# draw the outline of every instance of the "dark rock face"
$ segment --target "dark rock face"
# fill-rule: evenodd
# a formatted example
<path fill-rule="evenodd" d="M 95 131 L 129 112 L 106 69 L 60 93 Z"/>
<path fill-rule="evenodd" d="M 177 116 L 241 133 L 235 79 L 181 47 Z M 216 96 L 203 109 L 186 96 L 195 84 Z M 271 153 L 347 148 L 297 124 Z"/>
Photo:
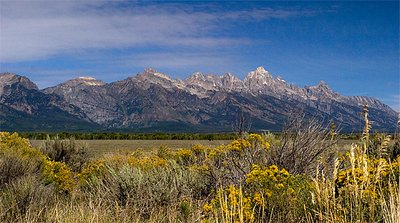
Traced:
<path fill-rule="evenodd" d="M 327 122 L 332 120 L 344 130 L 349 131 L 359 130 L 364 124 L 359 114 L 362 110 L 363 105 L 368 104 L 370 108 L 370 118 L 375 129 L 390 131 L 394 130 L 398 114 L 388 106 L 373 98 L 358 96 L 346 97 L 335 92 L 322 80 L 318 85 L 303 88 L 287 83 L 282 78 L 274 77 L 263 68 L 259 66 L 255 71 L 251 71 L 243 81 L 230 74 L 220 76 L 195 73 L 185 80 L 175 80 L 153 69 L 147 69 L 142 73 L 120 81 L 113 82 L 108 84 L 90 77 L 83 77 L 71 80 L 56 86 L 39 91 L 36 85 L 24 77 L 8 73 L 0 74 L 0 115 L 8 112 L 12 109 L 29 117 L 48 110 L 60 112 L 85 124 L 100 126 L 104 129 L 119 129 L 132 131 L 231 131 L 240 109 L 251 122 L 252 130 L 269 130 L 280 131 L 288 115 L 294 112 L 303 112 L 309 116 L 317 116 Z"/>

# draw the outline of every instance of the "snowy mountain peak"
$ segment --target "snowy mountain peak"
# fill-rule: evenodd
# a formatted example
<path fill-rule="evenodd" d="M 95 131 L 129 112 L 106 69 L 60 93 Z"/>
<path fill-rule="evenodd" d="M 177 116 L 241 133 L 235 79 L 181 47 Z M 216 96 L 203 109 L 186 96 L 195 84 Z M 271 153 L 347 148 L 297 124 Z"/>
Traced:
<path fill-rule="evenodd" d="M 146 68 L 144 71 L 144 73 L 156 73 L 157 72 L 156 69 L 149 67 L 150 68 Z"/>
<path fill-rule="evenodd" d="M 76 78 L 79 79 L 88 81 L 97 80 L 95 78 L 88 76 L 84 76 Z"/>
<path fill-rule="evenodd" d="M 167 75 L 159 72 L 153 68 L 146 68 L 143 73 L 139 74 L 138 77 L 142 79 L 154 79 L 155 76 L 157 78 L 155 79 L 161 78 L 170 81 L 174 81 Z"/>
<path fill-rule="evenodd" d="M 199 81 L 205 81 L 205 77 L 204 74 L 203 74 L 200 72 L 196 72 L 194 73 L 187 78 L 186 81 L 191 84 Z"/>
<path fill-rule="evenodd" d="M 245 79 L 256 79 L 262 81 L 260 82 L 264 82 L 263 80 L 272 78 L 272 75 L 263 67 L 258 67 L 256 70 L 249 72 Z"/>
<path fill-rule="evenodd" d="M 320 80 L 317 86 L 320 87 L 329 88 L 329 87 L 325 81 L 321 80 Z"/>
<path fill-rule="evenodd" d="M 169 80 L 173 81 L 172 80 L 169 76 L 168 76 L 162 73 L 159 73 L 158 72 L 154 73 L 155 76 Z"/>
<path fill-rule="evenodd" d="M 84 76 L 80 77 L 66 81 L 64 84 L 64 85 L 71 86 L 83 85 L 88 86 L 101 86 L 105 84 L 103 81 L 95 79 L 95 78 L 88 76 Z"/>
<path fill-rule="evenodd" d="M 261 73 L 270 73 L 262 66 L 258 67 L 257 66 L 256 72 Z"/>
<path fill-rule="evenodd" d="M 87 124 L 96 124 L 103 129 L 125 129 L 129 130 L 148 129 L 149 123 L 151 128 L 166 128 L 165 123 L 171 123 L 171 130 L 181 125 L 183 129 L 190 129 L 197 125 L 200 129 L 215 131 L 221 129 L 230 131 L 239 108 L 243 108 L 243 112 L 250 117 L 253 123 L 257 123 L 257 129 L 275 129 L 279 131 L 283 127 L 281 121 L 286 119 L 294 111 L 301 110 L 307 114 L 332 120 L 350 131 L 363 124 L 358 115 L 363 105 L 368 104 L 370 109 L 370 116 L 374 123 L 374 128 L 381 129 L 390 129 L 394 131 L 398 113 L 374 98 L 342 96 L 332 91 L 324 81 L 314 86 L 302 88 L 283 82 L 281 78 L 269 78 L 265 69 L 260 68 L 251 72 L 248 78 L 242 81 L 231 74 L 217 75 L 204 75 L 197 72 L 185 81 L 165 79 L 166 75 L 149 69 L 135 76 L 101 86 L 94 87 L 75 83 L 84 83 L 98 81 L 87 77 L 74 79 L 69 82 L 42 90 L 27 89 L 28 84 L 34 84 L 22 76 L 10 74 L 0 74 L 0 119 L 12 124 L 15 120 L 15 110 L 19 111 L 18 118 L 25 117 L 24 122 L 40 121 L 44 117 L 66 117 L 62 125 L 70 121 L 72 116 Z M 53 120 L 46 120 L 41 123 L 34 125 L 39 127 L 49 123 L 53 126 Z M 63 113 L 54 113 L 48 114 L 49 111 Z"/>
<path fill-rule="evenodd" d="M 304 88 L 309 97 L 314 99 L 319 98 L 317 99 L 327 101 L 330 100 L 334 100 L 341 101 L 345 100 L 344 97 L 339 94 L 335 92 L 330 88 L 326 82 L 321 80 L 317 85 L 313 86 L 305 86 Z"/>
<path fill-rule="evenodd" d="M 232 74 L 230 73 L 226 73 L 221 77 L 226 78 L 234 78 L 236 77 Z"/>
<path fill-rule="evenodd" d="M 330 93 L 333 93 L 332 89 L 331 89 L 325 81 L 321 80 L 320 80 L 318 84 L 315 86 L 310 87 L 310 89 L 314 90 L 315 91 Z"/>

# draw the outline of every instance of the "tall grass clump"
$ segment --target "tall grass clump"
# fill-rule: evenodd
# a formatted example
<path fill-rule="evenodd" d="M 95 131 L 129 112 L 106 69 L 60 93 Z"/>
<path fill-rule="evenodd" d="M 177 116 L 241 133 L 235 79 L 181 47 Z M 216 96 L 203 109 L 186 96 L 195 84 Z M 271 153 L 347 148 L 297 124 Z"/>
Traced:
<path fill-rule="evenodd" d="M 312 198 L 313 207 L 310 211 L 309 215 L 320 222 L 391 222 L 395 222 L 399 220 L 398 215 L 400 208 L 398 189 L 400 181 L 400 157 L 393 159 L 387 153 L 390 142 L 390 137 L 382 135 L 378 136 L 382 139 L 379 144 L 371 144 L 374 142 L 369 133 L 371 128 L 368 118 L 368 108 L 364 107 L 365 126 L 361 141 L 355 144 L 352 144 L 350 150 L 343 155 L 336 158 L 334 166 L 333 178 L 327 178 L 323 172 L 313 179 L 313 184 Z"/>

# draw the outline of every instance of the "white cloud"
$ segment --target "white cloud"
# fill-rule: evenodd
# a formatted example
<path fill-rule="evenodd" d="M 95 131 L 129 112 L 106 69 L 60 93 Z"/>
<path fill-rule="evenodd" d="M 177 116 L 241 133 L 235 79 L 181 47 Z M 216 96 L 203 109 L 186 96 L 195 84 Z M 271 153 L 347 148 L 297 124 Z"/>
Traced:
<path fill-rule="evenodd" d="M 142 67 L 153 67 L 163 69 L 176 69 L 183 70 L 188 69 L 193 71 L 193 68 L 202 68 L 205 70 L 209 70 L 213 68 L 217 69 L 221 64 L 225 64 L 227 68 L 228 67 L 234 64 L 230 64 L 237 59 L 233 56 L 222 53 L 217 53 L 213 54 L 201 52 L 172 52 L 164 53 L 147 53 L 138 55 L 134 55 L 126 57 L 119 62 L 127 66 L 132 65 Z"/>
<path fill-rule="evenodd" d="M 221 24 L 221 20 L 238 19 L 253 19 L 286 18 L 294 16 L 309 15 L 313 11 L 292 11 L 286 10 L 260 9 L 241 11 L 211 13 L 198 12 L 171 6 L 149 6 L 121 7 L 120 2 L 98 1 L 40 1 L 0 1 L 0 62 L 15 62 L 47 58 L 54 55 L 74 53 L 90 49 L 111 49 L 153 46 L 213 48 L 230 45 L 249 44 L 250 40 L 216 36 L 212 33 L 225 28 Z"/>

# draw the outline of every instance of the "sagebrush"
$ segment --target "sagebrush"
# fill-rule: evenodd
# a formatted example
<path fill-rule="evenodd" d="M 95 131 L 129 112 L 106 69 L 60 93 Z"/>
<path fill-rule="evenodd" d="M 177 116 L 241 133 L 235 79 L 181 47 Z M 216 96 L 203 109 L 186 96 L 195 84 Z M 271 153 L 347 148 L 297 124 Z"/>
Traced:
<path fill-rule="evenodd" d="M 335 140 L 336 132 L 315 122 L 302 120 L 293 121 L 281 136 L 270 134 L 243 134 L 237 139 L 228 144 L 216 147 L 209 147 L 198 145 L 186 149 L 172 150 L 163 146 L 154 154 L 133 153 L 129 154 L 109 154 L 97 159 L 88 159 L 84 153 L 84 148 L 72 141 L 49 140 L 41 149 L 32 148 L 28 141 L 15 134 L 0 132 L 0 222 L 7 222 L 333 222 L 400 222 L 400 157 L 398 153 L 398 137 L 391 138 L 383 134 L 369 137 L 370 128 L 366 115 L 366 126 L 362 139 L 345 151 L 338 147 Z"/>

